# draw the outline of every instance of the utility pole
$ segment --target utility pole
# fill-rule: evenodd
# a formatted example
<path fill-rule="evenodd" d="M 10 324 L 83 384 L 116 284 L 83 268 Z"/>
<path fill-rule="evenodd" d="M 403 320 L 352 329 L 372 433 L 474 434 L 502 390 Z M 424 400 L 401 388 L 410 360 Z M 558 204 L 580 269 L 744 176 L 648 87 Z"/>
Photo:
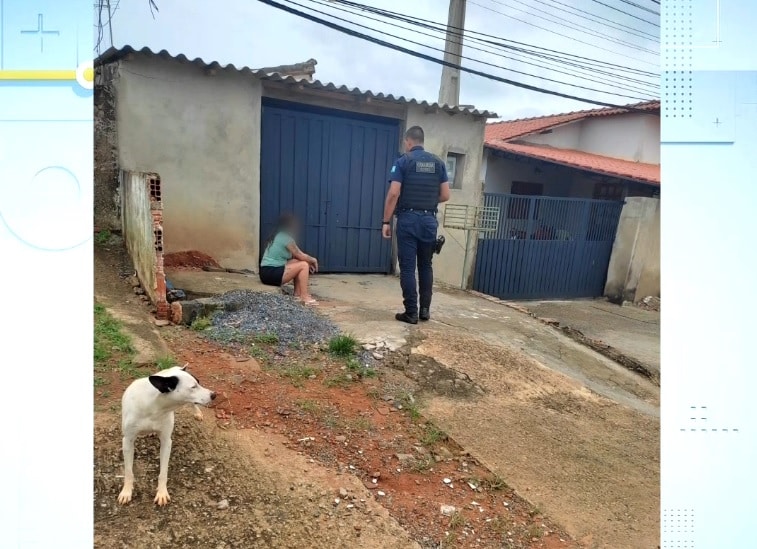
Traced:
<path fill-rule="evenodd" d="M 445 47 L 444 62 L 462 65 L 463 31 L 465 22 L 466 0 L 450 0 Z M 460 85 L 460 70 L 445 65 L 443 66 L 439 94 L 439 103 L 454 106 L 459 105 Z"/>

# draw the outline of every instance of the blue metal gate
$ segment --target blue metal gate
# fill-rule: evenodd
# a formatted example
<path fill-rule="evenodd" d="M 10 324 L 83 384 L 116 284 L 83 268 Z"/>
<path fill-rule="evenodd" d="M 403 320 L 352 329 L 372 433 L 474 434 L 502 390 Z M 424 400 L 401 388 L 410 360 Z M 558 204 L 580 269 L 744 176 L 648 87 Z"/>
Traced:
<path fill-rule="evenodd" d="M 391 244 L 381 237 L 381 222 L 389 168 L 398 155 L 399 139 L 399 124 L 395 120 L 357 115 L 273 100 L 263 100 L 261 135 L 261 172 L 260 189 L 261 247 L 270 234 L 280 213 L 285 211 L 294 213 L 302 220 L 304 232 L 299 243 L 302 249 L 318 258 L 322 272 L 387 273 L 391 268 Z"/>
<path fill-rule="evenodd" d="M 497 231 L 484 235 L 478 240 L 474 281 L 474 290 L 503 299 L 543 299 L 597 297 L 603 295 L 609 261 L 623 202 L 580 199 L 492 194 L 487 193 L 484 197 L 485 206 L 500 207 L 500 219 Z"/>

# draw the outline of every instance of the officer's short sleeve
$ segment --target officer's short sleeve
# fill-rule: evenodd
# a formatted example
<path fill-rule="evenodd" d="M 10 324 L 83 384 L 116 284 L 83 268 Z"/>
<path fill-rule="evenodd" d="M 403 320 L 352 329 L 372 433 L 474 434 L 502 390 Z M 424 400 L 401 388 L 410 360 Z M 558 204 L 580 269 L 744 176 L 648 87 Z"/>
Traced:
<path fill-rule="evenodd" d="M 404 169 L 403 171 L 404 163 L 404 156 L 396 160 L 391 169 L 388 178 L 389 182 L 396 181 L 403 184 L 404 174 Z"/>
<path fill-rule="evenodd" d="M 440 159 L 439 160 L 440 169 L 439 174 L 439 181 L 440 185 L 449 181 L 445 162 Z"/>

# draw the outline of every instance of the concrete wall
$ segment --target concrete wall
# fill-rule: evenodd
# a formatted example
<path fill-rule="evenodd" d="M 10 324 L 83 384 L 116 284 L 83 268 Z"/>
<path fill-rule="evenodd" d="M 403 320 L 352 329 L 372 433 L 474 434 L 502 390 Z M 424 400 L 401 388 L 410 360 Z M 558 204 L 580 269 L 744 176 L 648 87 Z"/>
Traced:
<path fill-rule="evenodd" d="M 655 198 L 628 198 L 622 212 L 610 261 L 605 288 L 605 295 L 614 302 L 630 301 L 636 302 L 648 296 L 660 297 L 660 200 Z"/>
<path fill-rule="evenodd" d="M 529 143 L 548 145 L 557 148 L 573 149 L 600 155 L 651 164 L 660 164 L 660 117 L 654 114 L 627 114 L 590 118 L 555 128 L 549 133 L 526 136 L 523 140 Z"/>
<path fill-rule="evenodd" d="M 259 193 L 261 85 L 259 81 L 238 74 L 221 71 L 213 75 L 191 65 L 159 58 L 137 56 L 121 62 L 116 79 L 119 162 L 122 169 L 134 172 L 158 173 L 163 184 L 165 253 L 193 250 L 206 252 L 225 267 L 257 268 L 259 229 Z"/>
<path fill-rule="evenodd" d="M 166 299 L 166 287 L 163 266 L 163 239 L 161 195 L 159 178 L 153 174 L 122 172 L 121 177 L 122 215 L 122 229 L 126 247 L 143 288 L 152 302 L 156 306 L 158 318 L 167 318 L 169 309 Z"/>
<path fill-rule="evenodd" d="M 449 152 L 465 155 L 463 164 L 463 179 L 461 188 L 452 190 L 449 203 L 454 204 L 480 205 L 482 201 L 483 185 L 482 176 L 482 157 L 485 120 L 461 114 L 449 115 L 443 112 L 428 112 L 423 107 L 410 105 L 407 110 L 406 127 L 418 125 L 424 129 L 425 137 L 425 148 L 444 160 Z M 466 235 L 465 231 L 442 228 L 444 206 L 441 206 L 439 215 L 440 231 L 446 238 L 445 246 L 441 254 L 434 257 L 434 271 L 436 280 L 459 286 L 464 273 L 468 286 L 475 264 L 475 255 L 476 237 L 472 238 L 467 265 L 464 265 Z"/>
<path fill-rule="evenodd" d="M 209 254 L 225 267 L 257 269 L 260 202 L 260 129 L 261 101 L 263 96 L 330 108 L 399 119 L 403 129 L 416 124 L 425 128 L 427 148 L 444 159 L 449 151 L 465 155 L 462 187 L 452 191 L 452 203 L 479 204 L 482 196 L 481 170 L 485 120 L 464 114 L 450 115 L 441 111 L 431 111 L 419 106 L 403 106 L 257 80 L 249 77 L 220 71 L 213 75 L 186 63 L 136 55 L 120 62 L 114 81 L 117 99 L 118 159 L 121 168 L 128 171 L 157 173 L 162 181 L 164 210 L 165 253 L 196 250 Z M 443 252 L 435 261 L 437 279 L 458 285 L 463 274 L 465 232 L 441 230 L 448 240 Z M 475 251 L 471 249 L 465 276 L 472 272 Z"/>
<path fill-rule="evenodd" d="M 121 230 L 120 212 L 121 200 L 119 193 L 119 178 L 115 94 L 112 84 L 107 73 L 112 70 L 113 66 L 99 67 L 94 92 L 94 224 L 95 230 Z"/>

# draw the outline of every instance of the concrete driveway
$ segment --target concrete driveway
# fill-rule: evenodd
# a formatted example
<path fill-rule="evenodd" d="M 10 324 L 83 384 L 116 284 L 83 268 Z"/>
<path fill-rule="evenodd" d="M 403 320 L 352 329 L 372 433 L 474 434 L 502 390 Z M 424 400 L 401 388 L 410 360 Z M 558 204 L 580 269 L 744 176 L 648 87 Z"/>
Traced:
<path fill-rule="evenodd" d="M 610 346 L 622 354 L 640 363 L 658 379 L 660 378 L 660 313 L 641 309 L 631 306 L 618 306 L 602 300 L 576 300 L 572 301 L 536 301 L 517 303 L 517 305 L 524 308 L 541 319 L 554 319 L 561 326 L 578 330 L 586 337 Z"/>
<path fill-rule="evenodd" d="M 392 316 L 402 306 L 398 279 L 392 276 L 326 275 L 314 277 L 313 292 L 321 301 L 318 309 L 346 331 L 365 341 L 383 340 L 389 347 L 411 346 L 409 360 L 424 356 L 469 377 L 486 392 L 466 399 L 436 394 L 421 395 L 423 413 L 526 498 L 537 505 L 588 547 L 622 549 L 654 548 L 659 544 L 659 387 L 580 344 L 539 320 L 500 304 L 458 290 L 440 289 L 435 293 L 431 321 L 414 326 L 396 322 Z M 181 272 L 168 274 L 173 283 L 184 290 L 216 293 L 241 287 L 260 289 L 258 278 L 214 273 Z"/>

